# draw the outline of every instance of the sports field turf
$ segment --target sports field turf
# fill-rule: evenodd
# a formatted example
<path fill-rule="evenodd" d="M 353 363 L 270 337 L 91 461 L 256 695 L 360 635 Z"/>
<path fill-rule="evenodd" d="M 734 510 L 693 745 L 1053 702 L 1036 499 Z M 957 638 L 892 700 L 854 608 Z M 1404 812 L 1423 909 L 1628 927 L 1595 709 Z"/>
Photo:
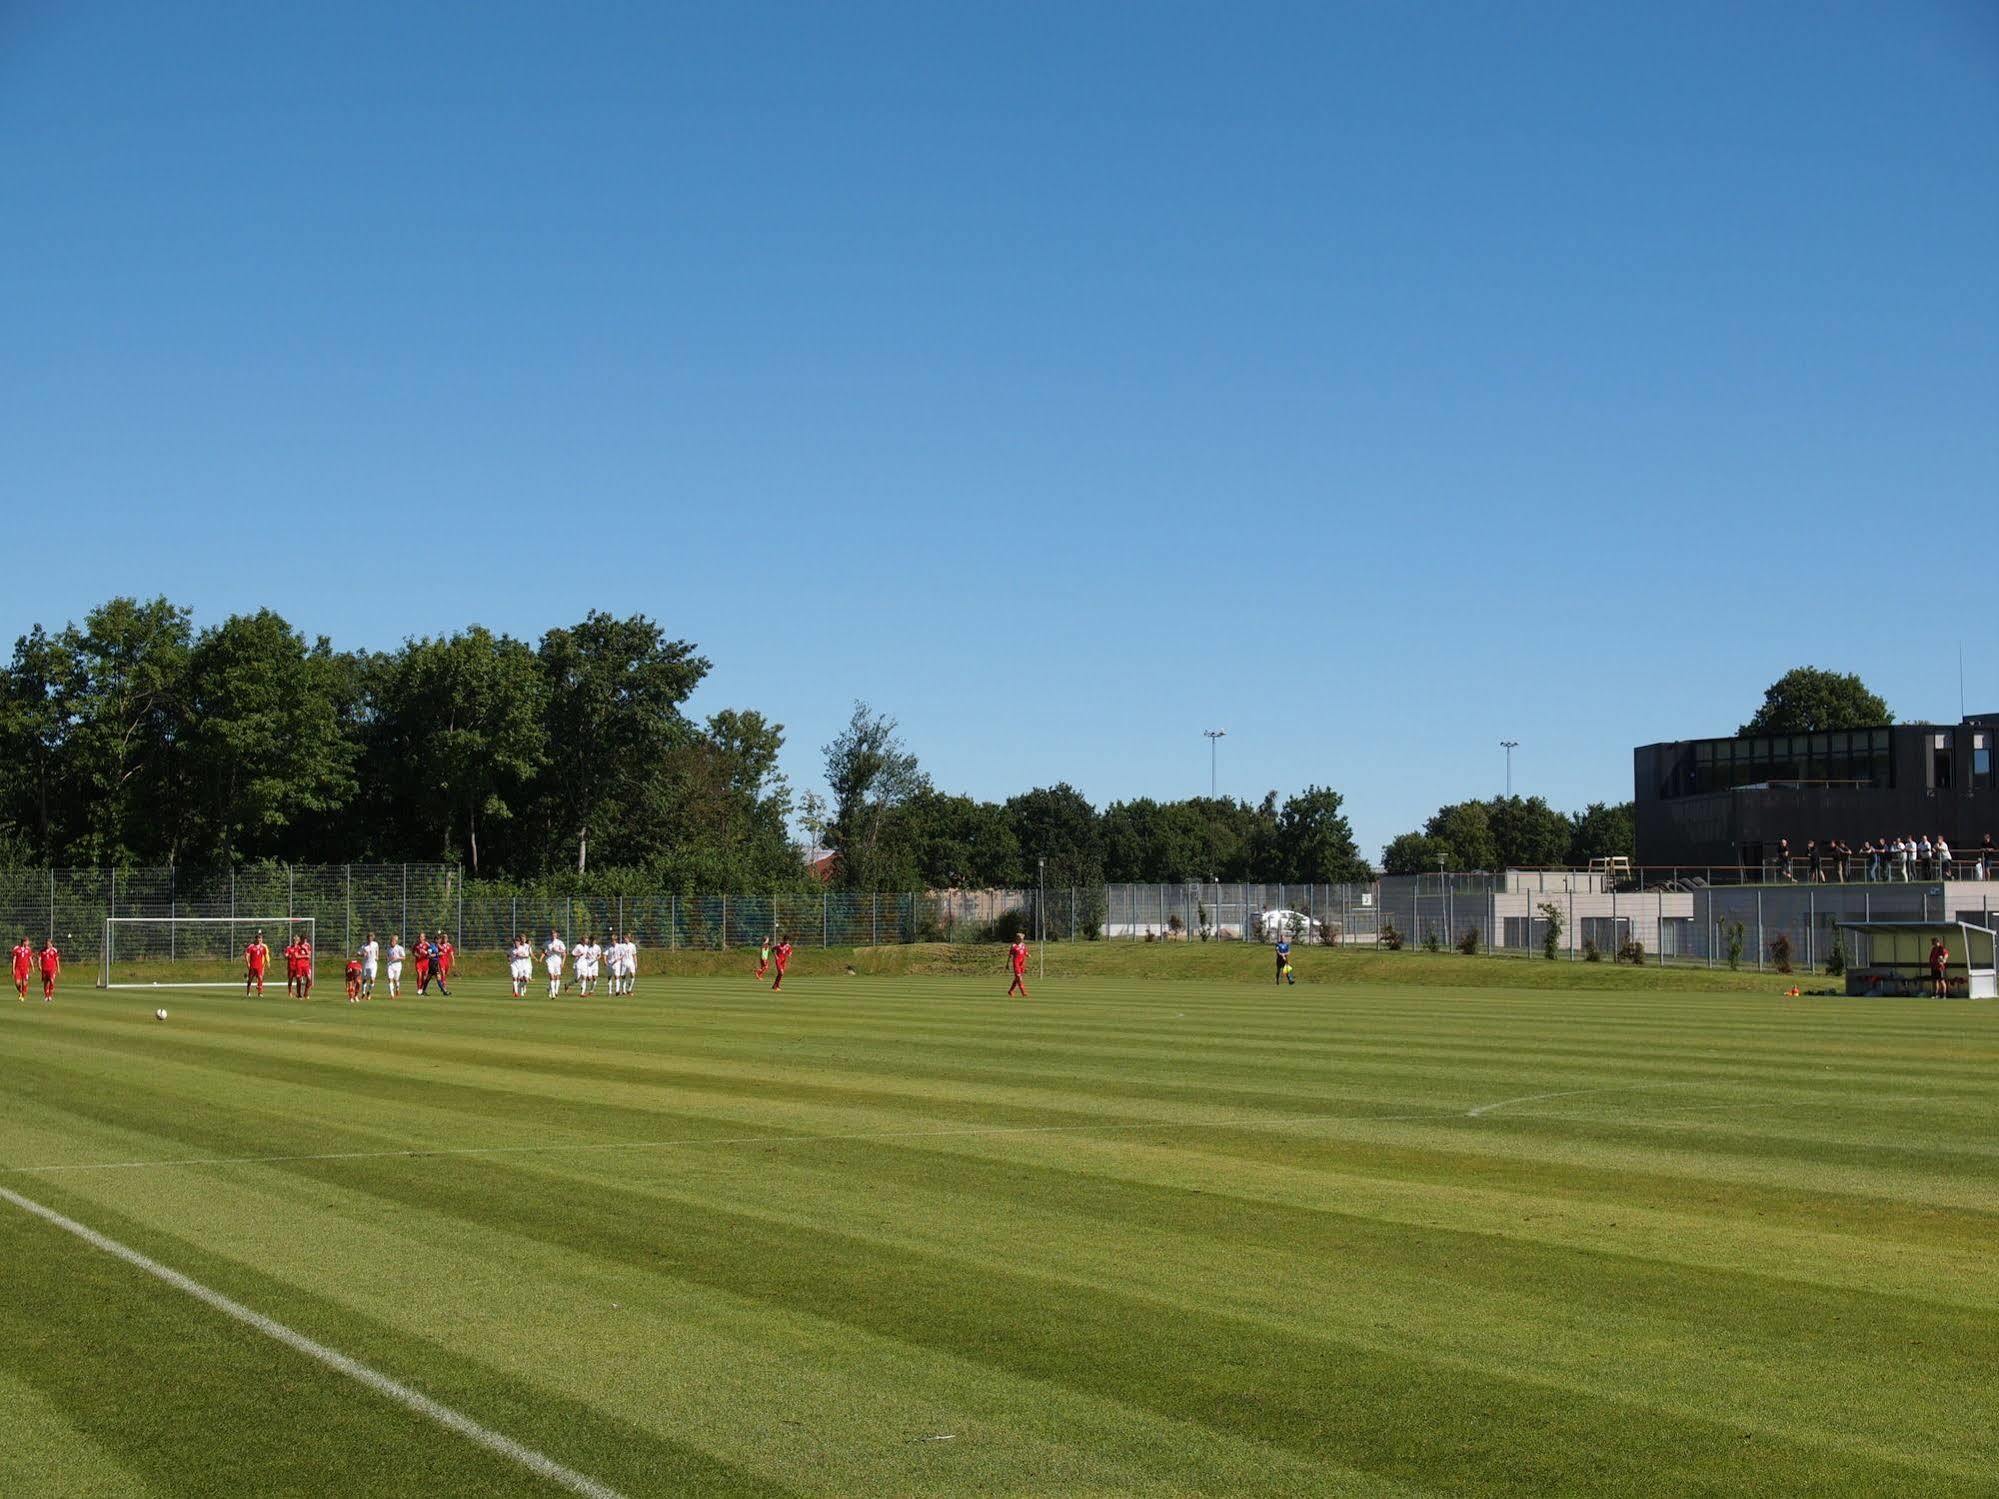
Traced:
<path fill-rule="evenodd" d="M 561 1493 L 519 1460 L 530 1450 L 616 1494 L 1942 1494 L 1999 1492 L 1999 1005 L 1781 999 L 1774 978 L 1746 993 L 1050 978 L 1026 1004 L 999 998 L 1005 979 L 818 974 L 775 997 L 738 976 L 648 980 L 637 998 L 511 1002 L 494 979 L 461 983 L 458 997 L 370 1004 L 167 994 L 70 992 L 0 1012 L 0 1404 L 0 1494 Z M 517 1443 L 495 1452 L 30 1212 L 39 1203 Z"/>

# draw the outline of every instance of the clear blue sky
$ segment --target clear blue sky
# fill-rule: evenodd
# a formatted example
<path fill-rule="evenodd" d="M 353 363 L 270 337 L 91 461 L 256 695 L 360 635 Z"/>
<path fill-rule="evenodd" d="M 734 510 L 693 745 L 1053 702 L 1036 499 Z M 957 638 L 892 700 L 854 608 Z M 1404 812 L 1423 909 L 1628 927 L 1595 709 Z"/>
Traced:
<path fill-rule="evenodd" d="M 1206 790 L 1205 727 L 1224 726 L 1221 787 L 1248 797 L 1317 780 L 1342 789 L 1367 852 L 1445 801 L 1499 790 L 1502 736 L 1519 739 L 1515 786 L 1566 807 L 1629 795 L 1633 743 L 1733 729 L 1779 672 L 1802 661 L 1860 671 L 1903 716 L 1954 716 L 1962 637 L 1973 709 L 1999 707 L 1993 534 L 1999 529 L 1999 9 L 1981 0 L 1829 5 L 847 4 L 0 4 L 0 496 L 11 537 L 0 632 L 64 621 L 114 592 L 166 592 L 208 620 L 266 603 L 344 645 L 379 646 L 477 621 L 530 638 L 593 607 L 651 613 L 716 661 L 696 708 L 755 705 L 785 722 L 801 787 L 857 695 L 893 713 L 939 784 L 991 797 L 1065 778 L 1097 800 Z"/>

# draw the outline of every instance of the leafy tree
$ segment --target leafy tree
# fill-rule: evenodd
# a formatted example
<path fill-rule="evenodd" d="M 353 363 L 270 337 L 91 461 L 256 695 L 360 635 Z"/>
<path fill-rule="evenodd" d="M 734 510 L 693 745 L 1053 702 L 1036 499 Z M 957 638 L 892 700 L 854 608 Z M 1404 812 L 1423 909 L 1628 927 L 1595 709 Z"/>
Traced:
<path fill-rule="evenodd" d="M 664 849 L 673 803 L 665 780 L 669 751 L 685 746 L 695 732 L 681 708 L 708 671 L 710 663 L 688 642 L 668 640 L 662 628 L 641 614 L 619 619 L 593 610 L 577 626 L 547 631 L 537 653 L 546 686 L 542 697 L 548 756 L 537 809 L 544 867 L 561 867 L 585 830 L 603 863 L 638 864 Z"/>
<path fill-rule="evenodd" d="M 1894 721 L 1886 702 L 1866 687 L 1858 675 L 1805 666 L 1791 669 L 1769 687 L 1757 712 L 1738 731 L 1742 734 L 1779 734 L 1819 732 L 1885 725 Z"/>
<path fill-rule="evenodd" d="M 1313 883 L 1358 883 L 1370 879 L 1371 872 L 1355 846 L 1349 821 L 1342 811 L 1342 797 L 1333 789 L 1309 784 L 1303 791 L 1287 799 L 1277 819 L 1277 842 L 1283 880 Z"/>
<path fill-rule="evenodd" d="M 1442 844 L 1422 833 L 1411 832 L 1397 836 L 1383 849 L 1382 872 L 1389 875 L 1409 875 L 1438 872 L 1440 859 L 1448 859 L 1447 850 Z"/>
<path fill-rule="evenodd" d="M 189 719 L 188 682 L 192 631 L 190 611 L 161 597 L 145 602 L 119 596 L 89 612 L 82 628 L 65 627 L 60 648 L 69 658 L 68 689 L 57 702 L 70 727 L 62 745 L 61 768 L 78 800 L 65 856 L 85 863 L 175 858 L 185 834 L 185 799 L 176 752 Z"/>
<path fill-rule="evenodd" d="M 931 788 L 927 777 L 896 735 L 896 720 L 874 712 L 865 702 L 856 702 L 848 727 L 825 748 L 827 782 L 833 794 L 835 811 L 827 836 L 839 859 L 838 882 L 848 889 L 872 891 L 907 885 L 913 866 L 905 841 L 899 837 L 897 814 L 914 798 Z"/>
<path fill-rule="evenodd" d="M 804 872 L 787 833 L 792 809 L 790 785 L 777 766 L 783 743 L 783 727 L 754 710 L 725 709 L 709 717 L 702 731 L 671 753 L 667 779 L 671 790 L 668 841 L 650 867 L 680 888 L 764 890 L 799 884 Z"/>
<path fill-rule="evenodd" d="M 36 626 L 16 641 L 13 656 L 0 687 L 0 816 L 12 832 L 35 856 L 52 861 L 72 856 L 70 843 L 84 799 L 80 779 L 64 762 L 73 724 L 72 706 L 79 693 L 80 665 L 68 643 Z"/>
<path fill-rule="evenodd" d="M 302 818 L 340 809 L 357 788 L 352 772 L 357 748 L 343 731 L 340 695 L 347 674 L 324 637 L 311 646 L 278 615 L 266 608 L 248 616 L 233 616 L 199 636 L 189 657 L 187 762 L 195 800 L 195 832 L 201 851 L 225 861 L 283 854 L 287 835 Z"/>
<path fill-rule="evenodd" d="M 1568 816 L 1551 808 L 1543 798 L 1495 797 L 1485 805 L 1493 844 L 1492 864 L 1466 867 L 1503 868 L 1545 868 L 1561 865 L 1566 859 L 1573 830 Z"/>
<path fill-rule="evenodd" d="M 1499 850 L 1494 838 L 1489 804 L 1473 801 L 1444 806 L 1427 821 L 1423 832 L 1443 853 L 1448 869 L 1456 871 L 1492 870 L 1499 862 Z"/>
<path fill-rule="evenodd" d="M 534 651 L 522 642 L 475 626 L 451 636 L 410 641 L 388 661 L 374 693 L 376 708 L 371 744 L 372 773 L 394 789 L 389 799 L 426 858 L 463 853 L 473 875 L 482 871 L 482 832 L 511 821 L 532 793 L 534 778 L 546 760 L 545 681 Z"/>
<path fill-rule="evenodd" d="M 1032 879 L 1040 873 L 1039 861 L 1046 860 L 1046 879 L 1050 888 L 1099 884 L 1102 879 L 1103 860 L 1096 812 L 1089 802 L 1066 782 L 1052 787 L 1037 788 L 1009 799 L 1004 807 L 1022 855 L 1023 874 Z"/>
<path fill-rule="evenodd" d="M 1593 859 L 1612 857 L 1635 858 L 1635 827 L 1632 804 L 1628 802 L 1612 805 L 1595 801 L 1573 817 L 1566 861 L 1573 865 L 1586 865 Z"/>
<path fill-rule="evenodd" d="M 927 789 L 910 800 L 904 813 L 919 880 L 926 887 L 996 888 L 1020 885 L 1024 879 L 1021 851 L 1013 823 L 1004 806 L 959 795 L 949 795 Z"/>

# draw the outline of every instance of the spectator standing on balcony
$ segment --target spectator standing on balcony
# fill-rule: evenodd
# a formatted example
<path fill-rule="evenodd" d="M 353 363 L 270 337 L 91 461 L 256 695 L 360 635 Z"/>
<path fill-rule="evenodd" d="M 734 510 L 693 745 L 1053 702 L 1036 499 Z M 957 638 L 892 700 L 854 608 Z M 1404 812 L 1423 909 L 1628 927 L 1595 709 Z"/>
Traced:
<path fill-rule="evenodd" d="M 1778 875 L 1786 881 L 1793 879 L 1793 858 L 1787 838 L 1780 838 L 1775 862 Z"/>
<path fill-rule="evenodd" d="M 1945 836 L 1939 833 L 1934 846 L 1935 851 L 1936 879 L 1946 880 L 1952 877 L 1952 852 Z"/>
<path fill-rule="evenodd" d="M 1897 873 L 1900 882 L 1907 883 L 1909 879 L 1909 871 L 1911 862 L 1916 855 L 1916 845 L 1913 839 L 1905 835 L 1897 837 L 1894 847 Z"/>
<path fill-rule="evenodd" d="M 1808 881 L 1815 884 L 1823 882 L 1822 852 L 1816 839 L 1808 839 L 1807 855 Z"/>
<path fill-rule="evenodd" d="M 1853 851 L 1842 839 L 1835 842 L 1839 883 L 1843 884 L 1849 882 L 1852 870 Z"/>
<path fill-rule="evenodd" d="M 1928 877 L 1933 870 L 1934 850 L 1929 836 L 1925 833 L 1915 844 L 1915 855 L 1917 862 L 1918 877 Z"/>
<path fill-rule="evenodd" d="M 1996 852 L 1992 835 L 1989 831 L 1984 836 L 1979 849 L 1977 876 L 1981 881 L 1990 877 L 1990 873 L 1994 865 Z"/>
<path fill-rule="evenodd" d="M 1879 880 L 1879 855 L 1872 838 L 1864 839 L 1860 853 L 1862 861 L 1863 878 L 1869 881 Z"/>

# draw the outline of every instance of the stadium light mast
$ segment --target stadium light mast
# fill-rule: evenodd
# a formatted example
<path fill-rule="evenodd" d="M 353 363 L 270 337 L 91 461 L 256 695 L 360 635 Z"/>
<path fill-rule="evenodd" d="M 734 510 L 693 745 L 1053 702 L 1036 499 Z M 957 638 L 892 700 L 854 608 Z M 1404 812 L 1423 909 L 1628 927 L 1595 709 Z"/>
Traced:
<path fill-rule="evenodd" d="M 1500 743 L 1505 753 L 1506 771 L 1505 787 L 1508 800 L 1512 797 L 1511 763 L 1512 751 L 1518 747 L 1518 741 L 1503 738 Z"/>
<path fill-rule="evenodd" d="M 1227 731 L 1223 729 L 1211 729 L 1202 731 L 1209 740 L 1211 748 L 1211 787 L 1210 800 L 1215 799 L 1217 794 L 1216 787 L 1217 742 L 1222 737 L 1226 737 Z"/>

